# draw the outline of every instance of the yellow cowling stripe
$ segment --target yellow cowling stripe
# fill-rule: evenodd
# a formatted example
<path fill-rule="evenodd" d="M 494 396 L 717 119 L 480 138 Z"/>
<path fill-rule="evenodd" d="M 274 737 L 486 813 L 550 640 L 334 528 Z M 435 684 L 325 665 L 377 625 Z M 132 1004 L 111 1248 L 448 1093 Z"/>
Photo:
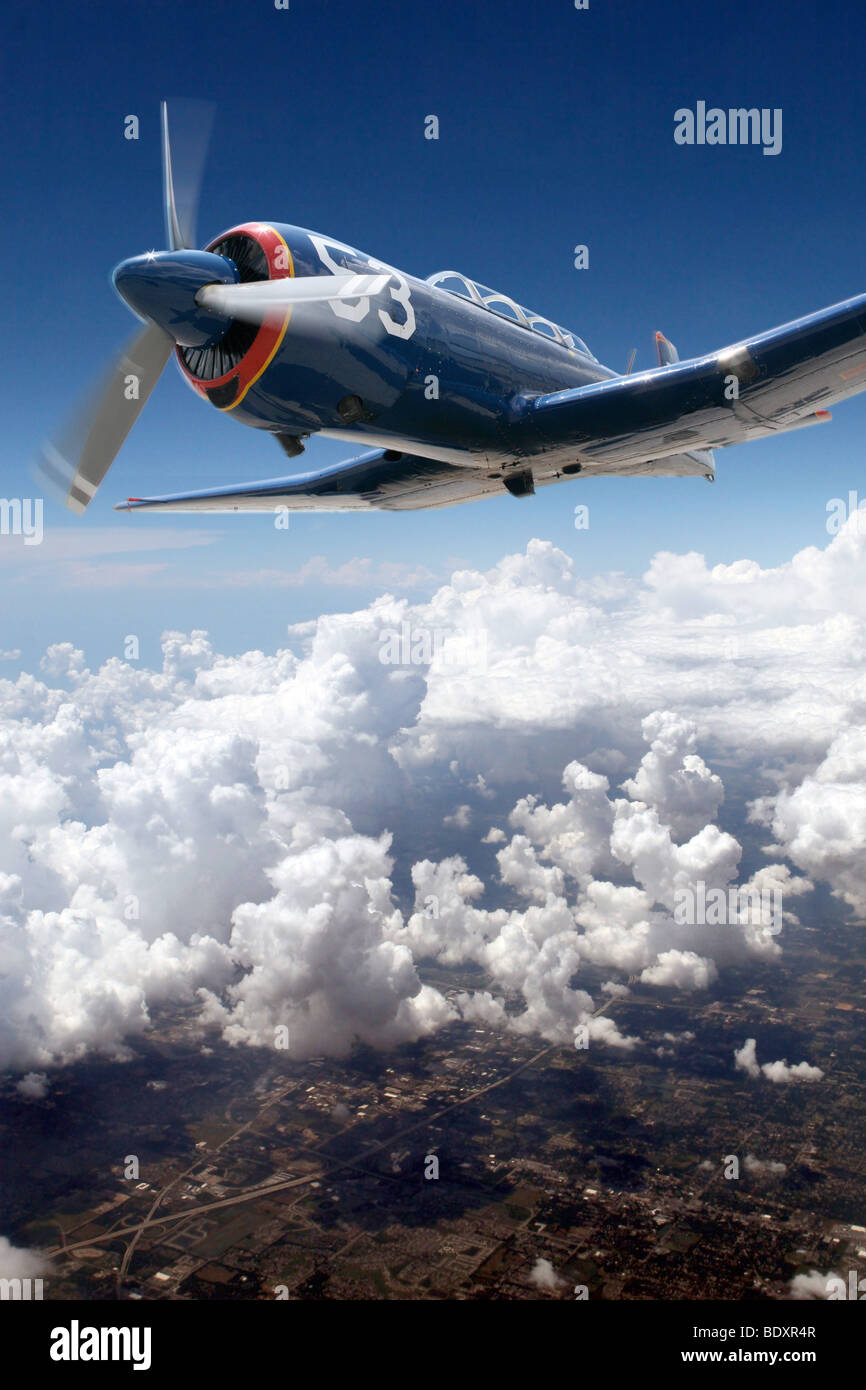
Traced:
<path fill-rule="evenodd" d="M 237 407 L 243 400 L 250 389 L 264 373 L 281 345 L 285 332 L 291 316 L 291 306 L 287 312 L 273 349 L 259 370 L 230 405 L 220 408 L 225 411 L 229 411 Z M 295 273 L 293 259 L 289 248 L 285 241 L 274 227 L 268 229 L 273 232 L 283 244 L 288 258 L 289 270 L 289 278 L 294 278 Z"/>

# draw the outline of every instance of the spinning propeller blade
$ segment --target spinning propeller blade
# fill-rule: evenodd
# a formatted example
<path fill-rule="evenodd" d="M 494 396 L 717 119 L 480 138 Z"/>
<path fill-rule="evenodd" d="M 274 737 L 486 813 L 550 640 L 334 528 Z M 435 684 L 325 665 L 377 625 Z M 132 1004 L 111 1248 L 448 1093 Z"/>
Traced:
<path fill-rule="evenodd" d="M 63 490 L 67 507 L 80 514 L 89 504 L 143 408 L 176 345 L 174 337 L 152 321 L 112 363 L 101 386 L 88 397 L 84 405 L 55 441 L 45 442 L 35 468 L 39 476 L 50 488 Z M 161 104 L 163 181 L 166 234 L 172 249 L 186 249 L 194 243 L 195 216 L 212 109 L 198 103 L 182 103 L 182 126 L 185 147 L 178 165 L 184 173 L 175 190 L 166 104 Z"/>

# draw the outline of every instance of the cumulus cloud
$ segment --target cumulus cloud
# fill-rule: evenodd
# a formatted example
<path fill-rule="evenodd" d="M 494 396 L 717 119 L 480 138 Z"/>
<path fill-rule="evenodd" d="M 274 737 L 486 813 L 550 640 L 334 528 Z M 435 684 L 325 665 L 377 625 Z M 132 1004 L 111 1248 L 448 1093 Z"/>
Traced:
<path fill-rule="evenodd" d="M 49 1079 L 46 1073 L 38 1073 L 32 1072 L 27 1074 L 18 1081 L 16 1088 L 19 1094 L 28 1099 L 40 1100 L 46 1098 L 50 1089 Z"/>
<path fill-rule="evenodd" d="M 743 1160 L 746 1171 L 757 1176 L 780 1176 L 787 1172 L 786 1164 L 772 1160 L 763 1160 L 748 1152 Z"/>
<path fill-rule="evenodd" d="M 807 1082 L 820 1081 L 823 1077 L 824 1073 L 819 1067 L 811 1065 L 804 1061 L 794 1065 L 789 1066 L 785 1060 L 781 1060 L 763 1064 L 761 1070 L 768 1079 L 777 1084 L 785 1084 L 798 1081 Z"/>
<path fill-rule="evenodd" d="M 668 985 L 686 989 L 705 989 L 717 978 L 718 972 L 714 962 L 691 951 L 671 949 L 660 953 L 656 964 L 645 968 L 641 976 L 642 981 L 657 985 Z"/>
<path fill-rule="evenodd" d="M 503 843 L 507 838 L 506 834 L 501 828 L 495 827 L 491 827 L 487 833 L 482 839 L 482 843 L 491 844 Z"/>
<path fill-rule="evenodd" d="M 694 723 L 670 711 L 655 711 L 644 719 L 642 725 L 644 736 L 650 743 L 650 749 L 644 756 L 635 777 L 624 782 L 622 787 L 632 799 L 654 805 L 677 839 L 688 839 L 714 819 L 725 794 L 721 779 L 711 771 L 695 751 L 697 732 Z"/>
<path fill-rule="evenodd" d="M 777 1084 L 786 1084 L 794 1082 L 813 1082 L 821 1080 L 824 1075 L 823 1070 L 804 1061 L 790 1066 L 785 1059 L 759 1065 L 757 1059 L 757 1046 L 755 1038 L 748 1038 L 741 1048 L 735 1050 L 734 1055 L 736 1068 L 745 1071 L 751 1078 L 759 1078 L 762 1074 L 770 1081 Z"/>
<path fill-rule="evenodd" d="M 818 767 L 795 786 L 782 789 L 777 795 L 757 800 L 753 810 L 754 818 L 769 825 L 779 845 L 793 862 L 814 877 L 831 883 L 834 894 L 849 904 L 860 917 L 866 912 L 866 862 L 862 848 L 866 840 L 866 731 L 861 727 L 845 729 L 835 737 Z"/>
<path fill-rule="evenodd" d="M 472 993 L 462 992 L 457 995 L 456 1002 L 465 1021 L 499 1029 L 507 1025 L 507 1012 L 501 1000 L 497 999 L 488 991 L 479 990 Z"/>
<path fill-rule="evenodd" d="M 161 670 L 114 658 L 95 671 L 69 642 L 48 649 L 37 673 L 0 681 L 0 1066 L 29 1075 L 95 1051 L 122 1059 L 164 1002 L 199 1001 L 202 1019 L 233 1042 L 272 1046 L 278 1026 L 296 1051 L 344 1054 L 358 1038 L 378 1048 L 423 1036 L 459 1018 L 572 1046 L 579 1027 L 598 1045 L 635 1047 L 616 1024 L 616 998 L 633 977 L 658 988 L 707 992 L 729 966 L 779 960 L 785 939 L 745 912 L 713 926 L 676 921 L 677 896 L 700 882 L 709 888 L 778 889 L 789 904 L 821 882 L 855 912 L 866 902 L 860 848 L 866 823 L 866 741 L 862 733 L 866 540 L 849 524 L 823 550 L 811 547 L 771 570 L 743 561 L 709 567 L 700 555 L 657 554 L 642 580 L 577 574 L 568 556 L 539 540 L 485 572 L 459 570 L 424 603 L 385 595 L 353 613 L 328 614 L 290 629 L 283 650 L 223 656 L 203 632 L 165 634 Z M 769 862 L 742 881 L 743 842 L 718 820 L 725 810 L 722 765 L 753 798 L 749 831 L 762 835 Z M 482 968 L 483 985 L 451 1002 L 423 979 L 427 961 Z M 382 663 L 383 632 L 440 633 L 421 664 Z M 740 1068 L 778 1083 L 819 1079 L 808 1063 L 759 1062 L 747 1042 Z M 613 1017 L 601 1016 L 586 981 L 600 973 Z"/>
<path fill-rule="evenodd" d="M 19 1279 L 43 1277 L 51 1272 L 50 1262 L 38 1251 L 13 1246 L 7 1237 L 0 1235 L 0 1278 L 9 1279 Z"/>
<path fill-rule="evenodd" d="M 794 1276 L 790 1282 L 789 1288 L 791 1298 L 797 1300 L 828 1299 L 838 1278 L 831 1273 L 822 1274 L 817 1270 L 812 1270 L 807 1273 Z"/>
<path fill-rule="evenodd" d="M 545 1258 L 539 1256 L 528 1275 L 528 1282 L 537 1288 L 546 1291 L 554 1291 L 564 1285 L 565 1281 L 558 1276 L 551 1262 Z"/>
<path fill-rule="evenodd" d="M 735 1065 L 737 1069 L 745 1071 L 749 1076 L 756 1078 L 760 1076 L 760 1068 L 757 1061 L 757 1048 L 756 1039 L 748 1037 L 742 1047 L 734 1051 Z"/>
<path fill-rule="evenodd" d="M 420 983 L 410 950 L 383 938 L 381 921 L 391 913 L 388 848 L 389 837 L 347 836 L 317 843 L 283 859 L 269 874 L 276 892 L 261 904 L 246 903 L 235 910 L 229 948 L 245 975 L 226 990 L 227 1003 L 207 992 L 205 1018 L 219 1023 L 228 1041 L 273 1045 L 276 1027 L 288 1028 L 288 1046 L 293 1056 L 304 1056 L 323 1050 L 339 1056 L 348 1053 L 355 1038 L 378 1047 L 422 1038 L 458 1015 L 438 991 Z"/>

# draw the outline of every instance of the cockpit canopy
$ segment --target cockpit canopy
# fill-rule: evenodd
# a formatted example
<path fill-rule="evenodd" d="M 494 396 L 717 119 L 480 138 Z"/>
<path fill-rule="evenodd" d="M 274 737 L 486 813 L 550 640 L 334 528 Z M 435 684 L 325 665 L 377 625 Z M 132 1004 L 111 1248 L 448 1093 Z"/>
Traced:
<path fill-rule="evenodd" d="M 578 352 L 593 361 L 597 361 L 582 339 L 558 326 L 551 321 L 522 307 L 506 295 L 479 284 L 458 272 L 448 270 L 436 273 L 427 278 L 427 283 L 466 299 L 531 331 L 538 333 L 571 351 Z"/>

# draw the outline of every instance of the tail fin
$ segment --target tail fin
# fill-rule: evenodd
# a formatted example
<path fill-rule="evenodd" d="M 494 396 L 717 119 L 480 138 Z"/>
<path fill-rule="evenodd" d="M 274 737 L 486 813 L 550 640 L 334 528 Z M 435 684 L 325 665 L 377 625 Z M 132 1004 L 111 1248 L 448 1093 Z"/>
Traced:
<path fill-rule="evenodd" d="M 679 357 L 676 347 L 660 332 L 656 332 L 655 339 L 659 365 L 664 366 L 673 364 L 679 362 Z"/>

